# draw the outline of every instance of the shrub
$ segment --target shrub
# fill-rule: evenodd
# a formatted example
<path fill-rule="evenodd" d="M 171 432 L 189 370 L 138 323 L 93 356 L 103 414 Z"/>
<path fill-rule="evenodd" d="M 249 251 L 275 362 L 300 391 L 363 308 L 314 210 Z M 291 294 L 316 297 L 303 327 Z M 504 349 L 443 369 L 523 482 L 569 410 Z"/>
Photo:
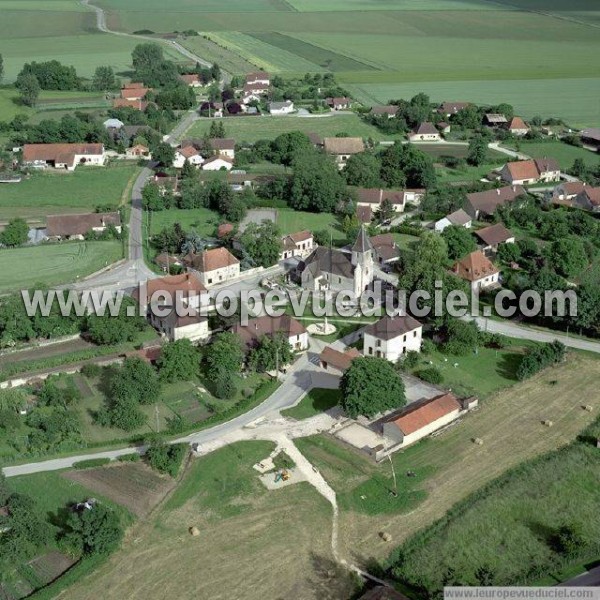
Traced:
<path fill-rule="evenodd" d="M 216 398 L 223 399 L 230 399 L 234 396 L 236 391 L 236 387 L 230 375 L 226 373 L 219 373 L 215 381 L 214 386 L 214 394 Z"/>
<path fill-rule="evenodd" d="M 541 345 L 529 351 L 522 359 L 516 373 L 518 380 L 524 380 L 534 375 L 550 365 L 555 364 L 563 360 L 565 353 L 565 347 L 560 341 L 555 341 L 550 343 Z"/>
<path fill-rule="evenodd" d="M 88 378 L 92 378 L 99 377 L 102 372 L 102 367 L 95 363 L 89 363 L 82 366 L 81 374 Z"/>
<path fill-rule="evenodd" d="M 186 444 L 178 444 L 168 445 L 158 438 L 151 441 L 146 453 L 146 457 L 151 467 L 159 472 L 168 474 L 174 478 L 178 473 L 188 448 Z"/>
<path fill-rule="evenodd" d="M 424 354 L 431 354 L 436 350 L 436 346 L 434 342 L 431 340 L 427 339 L 423 339 L 422 341 L 421 348 L 421 352 Z"/>
<path fill-rule="evenodd" d="M 414 351 L 410 351 L 401 358 L 401 367 L 408 370 L 413 369 L 418 365 L 420 361 L 420 357 L 418 352 Z"/>
<path fill-rule="evenodd" d="M 440 385 L 443 381 L 443 377 L 441 373 L 438 368 L 432 367 L 428 367 L 430 368 L 423 369 L 417 372 L 417 376 L 424 381 L 436 385 Z"/>
<path fill-rule="evenodd" d="M 138 462 L 141 458 L 141 456 L 137 453 L 131 453 L 123 455 L 121 455 L 116 459 L 120 462 Z"/>
<path fill-rule="evenodd" d="M 93 468 L 106 465 L 110 463 L 112 459 L 106 458 L 99 458 L 95 459 L 91 459 L 79 461 L 73 464 L 73 468 L 78 469 L 82 469 Z"/>

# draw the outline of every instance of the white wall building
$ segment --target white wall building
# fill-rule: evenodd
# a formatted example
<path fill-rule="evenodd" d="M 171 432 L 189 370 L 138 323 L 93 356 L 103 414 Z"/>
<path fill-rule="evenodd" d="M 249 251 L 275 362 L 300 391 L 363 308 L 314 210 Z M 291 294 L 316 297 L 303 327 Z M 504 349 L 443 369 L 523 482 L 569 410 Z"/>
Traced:
<path fill-rule="evenodd" d="M 383 358 L 394 362 L 409 351 L 420 352 L 422 340 L 422 325 L 415 319 L 408 315 L 400 316 L 391 317 L 387 316 L 365 328 L 363 338 L 363 355 Z"/>

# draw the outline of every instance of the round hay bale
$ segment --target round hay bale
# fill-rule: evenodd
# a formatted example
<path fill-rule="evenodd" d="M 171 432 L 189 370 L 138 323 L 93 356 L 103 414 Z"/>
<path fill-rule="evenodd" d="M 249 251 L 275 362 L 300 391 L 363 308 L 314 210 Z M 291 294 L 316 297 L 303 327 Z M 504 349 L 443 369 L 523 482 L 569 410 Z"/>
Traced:
<path fill-rule="evenodd" d="M 189 528 L 189 533 L 194 537 L 196 537 L 200 535 L 200 530 L 195 526 Z"/>
<path fill-rule="evenodd" d="M 483 441 L 481 438 L 474 438 L 473 441 L 473 443 L 477 445 L 482 446 L 484 442 Z"/>
<path fill-rule="evenodd" d="M 544 426 L 548 427 L 552 427 L 554 423 L 550 420 L 544 420 L 543 423 Z"/>
<path fill-rule="evenodd" d="M 590 412 L 592 412 L 593 408 L 591 405 L 586 405 L 583 407 L 585 411 Z"/>
<path fill-rule="evenodd" d="M 382 532 L 381 531 L 380 536 L 384 542 L 390 542 L 392 539 L 392 537 L 390 533 L 386 532 Z"/>

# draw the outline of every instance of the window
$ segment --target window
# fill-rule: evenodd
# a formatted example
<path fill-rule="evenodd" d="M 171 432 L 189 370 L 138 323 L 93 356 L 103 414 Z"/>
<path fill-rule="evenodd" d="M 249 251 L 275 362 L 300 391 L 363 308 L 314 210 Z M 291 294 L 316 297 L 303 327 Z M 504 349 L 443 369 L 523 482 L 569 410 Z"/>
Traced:
<path fill-rule="evenodd" d="M 208 284 L 212 284 L 213 281 L 212 278 L 210 278 L 207 280 Z"/>
<path fill-rule="evenodd" d="M 368 354 L 371 355 L 373 354 L 373 348 L 369 347 L 368 350 Z"/>
<path fill-rule="evenodd" d="M 417 333 L 418 333 L 416 329 L 413 333 L 413 337 L 417 337 Z"/>
<path fill-rule="evenodd" d="M 403 337 L 403 342 L 406 342 L 407 338 L 407 337 L 406 333 Z"/>

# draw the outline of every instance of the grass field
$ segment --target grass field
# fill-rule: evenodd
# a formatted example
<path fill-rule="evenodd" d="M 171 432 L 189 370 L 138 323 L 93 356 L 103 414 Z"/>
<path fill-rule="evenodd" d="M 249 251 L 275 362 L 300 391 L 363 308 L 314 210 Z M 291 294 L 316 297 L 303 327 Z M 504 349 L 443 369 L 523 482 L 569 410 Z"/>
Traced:
<path fill-rule="evenodd" d="M 380 490 L 372 488 L 373 504 L 380 509 L 379 515 L 370 514 L 367 505 L 358 511 L 356 506 L 369 501 L 369 494 L 364 494 L 364 486 L 370 481 L 390 489 L 392 482 L 388 463 L 376 467 L 362 455 L 325 436 L 319 436 L 298 440 L 297 445 L 336 490 L 339 500 L 346 508 L 341 514 L 340 541 L 347 552 L 365 563 L 372 557 L 383 559 L 391 550 L 379 537 L 380 530 L 391 533 L 395 543 L 400 543 L 417 531 L 431 524 L 457 502 L 515 465 L 567 444 L 583 429 L 593 421 L 600 406 L 600 396 L 589 394 L 590 387 L 600 374 L 600 361 L 573 354 L 566 363 L 492 396 L 480 405 L 480 409 L 437 437 L 427 439 L 393 456 L 400 489 L 424 493 L 419 509 L 409 514 L 395 513 L 382 500 L 388 501 Z M 583 400 L 594 407 L 591 414 L 582 409 Z M 553 428 L 543 427 L 542 420 L 553 420 Z M 473 444 L 472 439 L 477 437 L 483 440 L 483 447 Z M 409 470 L 415 471 L 416 477 L 407 479 L 404 474 Z"/>
<path fill-rule="evenodd" d="M 309 418 L 336 406 L 339 402 L 340 398 L 340 391 L 320 388 L 313 388 L 300 402 L 298 405 L 289 409 L 282 411 L 282 415 L 288 417 L 299 420 Z"/>
<path fill-rule="evenodd" d="M 218 213 L 206 208 L 199 208 L 197 209 L 170 209 L 151 213 L 149 217 L 147 212 L 145 218 L 150 220 L 150 234 L 154 235 L 160 232 L 163 228 L 171 226 L 175 223 L 179 223 L 186 231 L 195 230 L 200 236 L 211 236 L 215 233 L 215 229 L 220 220 Z"/>
<path fill-rule="evenodd" d="M 106 241 L 104 242 L 78 242 L 35 246 L 0 250 L 0 293 L 15 291 L 28 288 L 38 283 L 51 286 L 68 283 L 97 271 L 114 262 L 122 257 L 122 245 L 120 241 Z"/>
<path fill-rule="evenodd" d="M 223 119 L 227 136 L 234 137 L 237 143 L 254 142 L 260 139 L 273 139 L 282 133 L 293 131 L 301 131 L 305 133 L 316 133 L 323 137 L 332 137 L 340 133 L 367 138 L 371 137 L 376 140 L 387 139 L 394 136 L 384 136 L 374 127 L 364 122 L 356 115 L 338 115 L 316 118 L 310 118 L 290 116 L 283 117 L 235 117 Z M 211 119 L 201 119 L 197 120 L 185 136 L 189 137 L 201 137 L 210 129 Z"/>
<path fill-rule="evenodd" d="M 136 526 L 120 551 L 91 576 L 76 584 L 64 594 L 63 598 L 82 600 L 101 597 L 155 600 L 162 598 L 243 598 L 249 600 L 269 598 L 330 599 L 352 597 L 354 581 L 337 569 L 331 555 L 331 506 L 305 482 L 269 493 L 259 481 L 252 464 L 267 457 L 274 447 L 270 442 L 243 442 L 225 448 L 194 461 L 182 482 L 152 522 Z M 187 529 L 195 525 L 201 532 L 199 537 L 190 536 Z"/>
<path fill-rule="evenodd" d="M 557 160 L 563 170 L 569 169 L 577 158 L 581 158 L 588 166 L 597 166 L 600 162 L 600 157 L 598 154 L 585 149 L 569 145 L 558 141 L 552 142 L 530 142 L 524 141 L 519 144 L 522 152 L 534 158 L 542 158 L 551 157 Z"/>
<path fill-rule="evenodd" d="M 0 223 L 17 216 L 36 221 L 44 222 L 44 217 L 50 214 L 93 212 L 96 206 L 109 204 L 116 207 L 120 204 L 130 182 L 138 174 L 139 167 L 130 163 L 121 163 L 103 167 L 79 167 L 73 173 L 59 172 L 34 173 L 17 184 L 8 184 L 0 185 Z"/>

